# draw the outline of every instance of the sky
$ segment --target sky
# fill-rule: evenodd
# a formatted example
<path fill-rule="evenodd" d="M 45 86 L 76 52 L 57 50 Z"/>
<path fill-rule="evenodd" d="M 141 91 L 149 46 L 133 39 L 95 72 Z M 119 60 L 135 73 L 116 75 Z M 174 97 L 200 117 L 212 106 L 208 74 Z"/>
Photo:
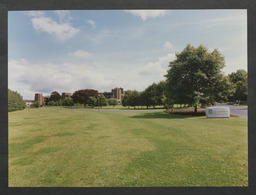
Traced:
<path fill-rule="evenodd" d="M 107 92 L 116 87 L 121 87 L 125 90 L 133 90 L 142 91 L 150 85 L 165 80 L 164 76 L 169 68 L 169 62 L 175 60 L 175 53 L 179 53 L 189 44 L 196 47 L 203 44 L 210 52 L 217 48 L 225 58 L 226 67 L 222 71 L 227 75 L 240 69 L 247 70 L 247 11 L 242 9 L 238 10 L 232 9 L 228 10 L 100 10 L 24 11 L 8 11 L 8 88 L 19 93 L 26 100 L 34 100 L 34 93 L 42 93 L 49 96 L 53 91 L 62 92 L 74 92 L 81 89 L 95 89 L 101 92 Z"/>

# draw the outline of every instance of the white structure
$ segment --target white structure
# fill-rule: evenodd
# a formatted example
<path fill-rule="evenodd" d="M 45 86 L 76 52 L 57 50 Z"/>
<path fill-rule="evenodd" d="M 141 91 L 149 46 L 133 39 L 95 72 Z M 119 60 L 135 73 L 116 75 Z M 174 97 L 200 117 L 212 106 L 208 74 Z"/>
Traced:
<path fill-rule="evenodd" d="M 209 118 L 229 118 L 230 116 L 230 109 L 227 107 L 210 107 L 206 108 L 206 117 Z"/>

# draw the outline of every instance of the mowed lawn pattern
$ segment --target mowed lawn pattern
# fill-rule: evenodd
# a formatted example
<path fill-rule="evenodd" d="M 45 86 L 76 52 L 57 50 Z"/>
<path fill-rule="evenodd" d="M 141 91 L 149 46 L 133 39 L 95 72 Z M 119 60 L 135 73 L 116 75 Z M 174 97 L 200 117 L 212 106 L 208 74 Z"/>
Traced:
<path fill-rule="evenodd" d="M 237 117 L 226 119 L 208 119 L 204 117 L 187 117 L 157 112 L 126 112 L 122 113 L 96 112 L 50 108 L 40 108 L 9 113 L 9 187 L 38 187 L 42 186 L 49 187 L 101 187 L 106 186 L 110 187 L 123 186 L 208 186 L 248 186 L 248 155 L 247 132 L 247 120 Z"/>

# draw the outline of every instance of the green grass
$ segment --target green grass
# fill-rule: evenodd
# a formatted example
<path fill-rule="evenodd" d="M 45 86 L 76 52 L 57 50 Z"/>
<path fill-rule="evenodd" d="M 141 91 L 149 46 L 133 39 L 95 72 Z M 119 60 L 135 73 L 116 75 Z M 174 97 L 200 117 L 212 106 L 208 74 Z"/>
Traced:
<path fill-rule="evenodd" d="M 58 109 L 52 108 L 29 109 L 9 113 L 9 187 L 42 187 L 65 187 L 107 186 L 111 187 L 122 186 L 206 186 L 248 186 L 247 119 L 238 118 L 220 119 L 208 119 L 204 117 L 189 117 L 153 112 L 126 112 L 122 113 L 94 112 L 79 110 Z"/>

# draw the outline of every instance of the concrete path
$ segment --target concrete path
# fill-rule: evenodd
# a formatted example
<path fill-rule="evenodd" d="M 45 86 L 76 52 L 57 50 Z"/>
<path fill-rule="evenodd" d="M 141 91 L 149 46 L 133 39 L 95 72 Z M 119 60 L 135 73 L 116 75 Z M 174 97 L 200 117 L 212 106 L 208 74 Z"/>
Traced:
<path fill-rule="evenodd" d="M 218 106 L 225 107 L 229 107 L 230 109 L 230 114 L 238 116 L 242 118 L 244 118 L 248 119 L 248 108 L 245 108 L 238 106 L 229 105 L 224 103 L 221 103 L 216 105 L 218 108 Z"/>

